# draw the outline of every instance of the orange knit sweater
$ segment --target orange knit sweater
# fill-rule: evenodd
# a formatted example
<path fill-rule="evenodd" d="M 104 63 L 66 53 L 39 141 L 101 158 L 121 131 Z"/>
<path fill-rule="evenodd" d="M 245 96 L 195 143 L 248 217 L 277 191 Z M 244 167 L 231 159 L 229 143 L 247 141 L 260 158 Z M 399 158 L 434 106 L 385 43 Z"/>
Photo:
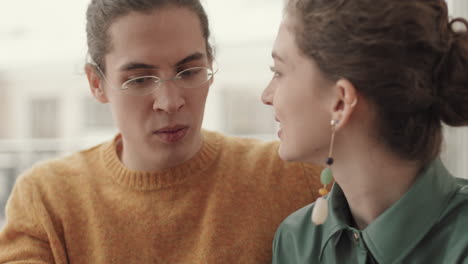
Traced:
<path fill-rule="evenodd" d="M 319 187 L 319 168 L 296 163 L 285 163 L 278 158 L 277 151 L 278 143 L 263 143 L 258 141 L 223 136 L 217 133 L 204 131 L 205 143 L 195 157 L 179 166 L 155 173 L 130 171 L 120 161 L 116 153 L 116 143 L 118 136 L 112 141 L 70 156 L 37 165 L 19 177 L 7 205 L 7 222 L 0 234 L 0 263 L 50 263 L 65 264 L 126 263 L 271 263 L 271 244 L 275 230 L 286 216 L 303 206 L 314 201 Z"/>

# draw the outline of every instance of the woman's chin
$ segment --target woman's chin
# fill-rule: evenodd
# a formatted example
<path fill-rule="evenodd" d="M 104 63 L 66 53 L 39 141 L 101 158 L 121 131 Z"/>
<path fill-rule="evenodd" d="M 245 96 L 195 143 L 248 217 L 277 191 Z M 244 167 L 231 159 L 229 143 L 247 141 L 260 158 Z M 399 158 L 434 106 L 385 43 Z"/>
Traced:
<path fill-rule="evenodd" d="M 288 147 L 282 142 L 280 145 L 278 152 L 280 158 L 285 161 L 300 161 L 300 160 L 299 156 L 295 153 L 293 149 L 288 149 Z"/>
<path fill-rule="evenodd" d="M 316 154 L 316 153 L 307 152 L 306 150 L 302 149 L 302 153 L 300 148 L 299 150 L 297 145 L 288 147 L 288 146 L 282 142 L 281 143 L 279 147 L 278 152 L 280 158 L 285 161 L 298 162 L 303 162 L 311 164 L 321 164 L 323 163 L 322 158 L 318 158 Z"/>

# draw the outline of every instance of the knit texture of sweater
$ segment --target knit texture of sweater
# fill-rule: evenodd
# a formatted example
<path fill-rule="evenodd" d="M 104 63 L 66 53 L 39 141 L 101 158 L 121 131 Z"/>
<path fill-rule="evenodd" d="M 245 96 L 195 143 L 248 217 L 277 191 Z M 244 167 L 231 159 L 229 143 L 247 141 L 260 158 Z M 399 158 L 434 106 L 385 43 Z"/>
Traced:
<path fill-rule="evenodd" d="M 54 263 L 58 264 L 137 263 L 214 263 L 271 263 L 272 242 L 275 231 L 283 219 L 296 210 L 314 201 L 320 186 L 319 176 L 320 168 L 300 163 L 288 163 L 280 160 L 277 153 L 278 143 L 228 137 L 214 132 L 204 131 L 204 144 L 198 153 L 190 160 L 178 166 L 157 172 L 138 172 L 127 169 L 120 161 L 116 149 L 120 135 L 113 140 L 66 157 L 38 164 L 18 178 L 6 208 L 7 221 L 0 233 L 0 263 L 31 264 Z"/>

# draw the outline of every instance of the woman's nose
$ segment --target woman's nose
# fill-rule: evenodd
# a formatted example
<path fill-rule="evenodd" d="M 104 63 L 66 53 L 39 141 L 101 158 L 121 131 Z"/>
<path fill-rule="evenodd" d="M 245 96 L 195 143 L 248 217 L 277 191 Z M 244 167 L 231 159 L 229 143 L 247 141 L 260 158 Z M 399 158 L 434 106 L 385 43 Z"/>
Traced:
<path fill-rule="evenodd" d="M 264 90 L 261 96 L 261 99 L 264 104 L 269 105 L 273 105 L 273 100 L 274 90 L 271 84 L 269 84 Z"/>

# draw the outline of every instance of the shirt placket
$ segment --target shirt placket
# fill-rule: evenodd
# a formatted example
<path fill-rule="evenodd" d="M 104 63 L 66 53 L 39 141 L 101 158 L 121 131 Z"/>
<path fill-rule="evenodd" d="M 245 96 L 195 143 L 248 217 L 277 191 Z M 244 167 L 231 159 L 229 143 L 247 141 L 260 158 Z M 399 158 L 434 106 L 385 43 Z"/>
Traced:
<path fill-rule="evenodd" d="M 356 255 L 357 261 L 358 264 L 366 264 L 368 259 L 368 255 L 369 253 L 362 236 L 361 232 L 356 229 L 352 228 L 347 232 L 350 232 L 351 238 L 353 242 L 354 250 Z"/>

